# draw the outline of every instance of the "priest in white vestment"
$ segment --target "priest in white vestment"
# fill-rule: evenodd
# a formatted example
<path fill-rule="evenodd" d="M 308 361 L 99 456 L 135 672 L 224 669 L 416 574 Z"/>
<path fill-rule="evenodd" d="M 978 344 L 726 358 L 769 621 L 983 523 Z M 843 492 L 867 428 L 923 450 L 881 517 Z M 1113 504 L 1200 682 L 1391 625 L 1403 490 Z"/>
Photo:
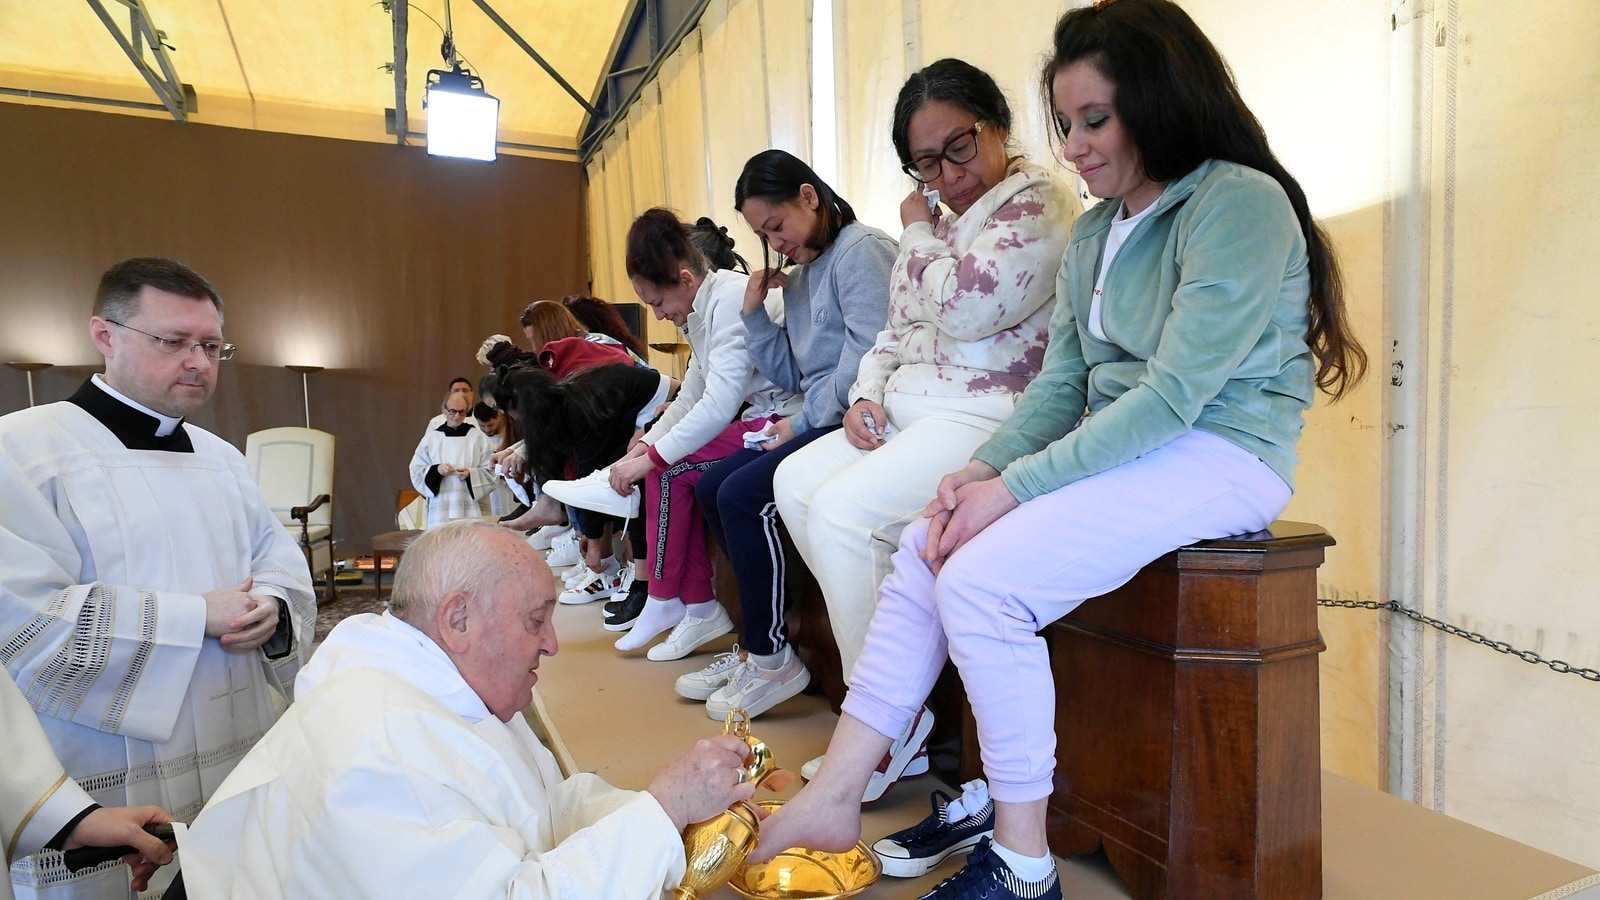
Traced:
<path fill-rule="evenodd" d="M 566 777 L 524 720 L 541 658 L 558 649 L 551 617 L 556 592 L 551 571 L 519 535 L 486 521 L 458 521 L 428 531 L 411 545 L 398 568 L 390 613 L 350 617 L 336 626 L 298 678 L 296 703 L 236 769 L 193 825 L 182 847 L 185 883 L 191 896 L 207 898 L 603 898 L 607 900 L 653 899 L 680 883 L 686 864 L 680 831 L 753 794 L 739 766 L 748 748 L 732 735 L 704 740 L 663 768 L 645 792 L 617 790 L 590 773 Z"/>
<path fill-rule="evenodd" d="M 274 691 L 286 693 L 313 640 L 315 604 L 305 559 L 293 539 L 265 505 L 242 453 L 218 437 L 181 420 L 210 399 L 219 365 L 234 349 L 223 342 L 220 300 L 205 279 L 178 263 L 150 258 L 122 262 L 103 275 L 89 334 L 107 365 L 68 400 L 0 416 L 0 659 L 26 697 L 65 770 L 93 799 L 108 806 L 162 805 L 179 819 L 190 819 L 276 717 Z M 14 861 L 9 873 L 19 898 L 128 898 L 130 869 L 119 863 L 70 875 L 52 850 Z M 157 875 L 154 896 L 171 876 L 170 867 Z"/>
<path fill-rule="evenodd" d="M 426 527 L 432 527 L 454 519 L 484 517 L 489 511 L 489 497 L 493 488 L 489 459 L 495 449 L 492 440 L 470 422 L 470 407 L 464 394 L 451 392 L 442 403 L 443 423 L 426 431 L 414 453 L 409 472 L 413 485 L 427 502 Z"/>
<path fill-rule="evenodd" d="M 447 394 L 460 394 L 466 397 L 469 408 L 477 404 L 476 388 L 470 380 L 464 377 L 453 378 L 448 386 Z M 433 417 L 427 427 L 429 431 L 446 422 L 446 415 L 442 412 Z M 476 426 L 476 422 L 469 418 L 468 423 Z"/>
<path fill-rule="evenodd" d="M 164 843 L 140 830 L 143 824 L 169 822 L 172 818 L 157 806 L 102 808 L 67 775 L 39 725 L 36 715 L 9 675 L 0 670 L 0 733 L 4 733 L 6 757 L 0 768 L 0 840 L 5 840 L 5 862 L 45 849 L 70 850 L 80 847 L 133 846 L 145 855 L 134 884 L 141 887 L 155 867 L 170 862 L 174 854 Z M 0 879 L 0 900 L 10 900 L 13 896 L 9 879 Z"/>

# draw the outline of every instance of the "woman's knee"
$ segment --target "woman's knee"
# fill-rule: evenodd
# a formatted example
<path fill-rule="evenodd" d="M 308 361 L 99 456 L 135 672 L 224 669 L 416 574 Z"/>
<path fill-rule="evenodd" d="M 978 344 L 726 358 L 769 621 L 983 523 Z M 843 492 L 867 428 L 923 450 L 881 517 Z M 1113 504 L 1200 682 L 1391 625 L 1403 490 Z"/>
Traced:
<path fill-rule="evenodd" d="M 817 500 L 818 484 L 810 477 L 812 473 L 803 467 L 794 465 L 791 458 L 778 466 L 773 475 L 772 492 L 780 513 L 791 527 L 799 527 L 798 521 L 806 518 Z"/>
<path fill-rule="evenodd" d="M 719 490 L 724 480 L 723 473 L 719 471 L 719 468 L 714 466 L 706 471 L 694 485 L 694 491 L 696 499 L 700 506 L 715 511 Z"/>
<path fill-rule="evenodd" d="M 933 603 L 946 627 L 947 636 L 954 643 L 959 643 L 962 633 L 974 628 L 986 634 L 1013 631 L 1022 626 L 1026 630 L 1017 614 L 1026 610 L 1012 609 L 1008 601 L 1010 584 L 1014 573 L 977 554 L 959 552 L 946 559 L 935 580 L 933 594 Z"/>
<path fill-rule="evenodd" d="M 930 520 L 920 516 L 904 528 L 901 534 L 897 549 L 897 553 L 903 554 L 908 553 L 919 558 L 926 546 Z"/>
<path fill-rule="evenodd" d="M 724 513 L 736 510 L 758 514 L 773 501 L 772 468 L 751 464 L 742 467 L 725 479 L 717 494 L 717 502 Z"/>

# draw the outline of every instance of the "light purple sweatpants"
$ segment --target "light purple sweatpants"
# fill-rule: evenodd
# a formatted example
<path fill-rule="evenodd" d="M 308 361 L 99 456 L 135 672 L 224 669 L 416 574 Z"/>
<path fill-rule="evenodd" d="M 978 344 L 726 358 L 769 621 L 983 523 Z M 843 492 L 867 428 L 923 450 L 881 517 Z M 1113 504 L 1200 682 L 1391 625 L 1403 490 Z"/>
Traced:
<path fill-rule="evenodd" d="M 885 736 L 899 736 L 922 705 L 948 657 L 957 665 L 976 720 L 984 770 L 992 797 L 1002 802 L 1023 803 L 1049 796 L 1055 763 L 1054 686 L 1045 641 L 1036 633 L 1083 602 L 1128 582 L 1144 565 L 1177 548 L 1197 541 L 1259 531 L 1272 523 L 1288 503 L 1292 491 L 1270 467 L 1235 444 L 1205 432 L 1193 431 L 1143 457 L 1023 503 L 950 555 L 937 578 L 919 557 L 928 536 L 926 518 L 906 527 L 880 596 L 843 710 Z"/>

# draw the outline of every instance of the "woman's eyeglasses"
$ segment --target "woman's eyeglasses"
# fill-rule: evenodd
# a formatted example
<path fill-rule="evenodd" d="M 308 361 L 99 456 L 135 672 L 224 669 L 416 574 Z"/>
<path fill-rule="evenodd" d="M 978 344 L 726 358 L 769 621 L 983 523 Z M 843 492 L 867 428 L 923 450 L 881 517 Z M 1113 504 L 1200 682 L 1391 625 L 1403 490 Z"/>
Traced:
<path fill-rule="evenodd" d="M 920 157 L 900 167 L 909 176 L 920 183 L 928 183 L 940 177 L 945 160 L 958 166 L 972 161 L 976 157 L 978 146 L 978 136 L 985 125 L 981 120 L 948 142 L 938 155 Z"/>

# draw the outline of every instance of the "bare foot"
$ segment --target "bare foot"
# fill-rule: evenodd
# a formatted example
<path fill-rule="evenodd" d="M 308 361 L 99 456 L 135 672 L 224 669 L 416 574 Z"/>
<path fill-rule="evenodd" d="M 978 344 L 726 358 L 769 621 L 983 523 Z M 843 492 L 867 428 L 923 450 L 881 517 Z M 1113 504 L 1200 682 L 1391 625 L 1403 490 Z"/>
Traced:
<path fill-rule="evenodd" d="M 559 523 L 565 519 L 565 512 L 559 503 L 547 495 L 541 495 L 529 509 L 520 516 L 514 519 L 501 521 L 499 524 L 510 529 L 524 532 L 538 527 Z"/>
<path fill-rule="evenodd" d="M 766 862 L 784 850 L 794 847 L 837 852 L 852 849 L 861 836 L 859 790 L 852 800 L 842 796 L 832 796 L 822 784 L 812 782 L 761 823 L 758 842 L 747 859 L 751 863 Z"/>

